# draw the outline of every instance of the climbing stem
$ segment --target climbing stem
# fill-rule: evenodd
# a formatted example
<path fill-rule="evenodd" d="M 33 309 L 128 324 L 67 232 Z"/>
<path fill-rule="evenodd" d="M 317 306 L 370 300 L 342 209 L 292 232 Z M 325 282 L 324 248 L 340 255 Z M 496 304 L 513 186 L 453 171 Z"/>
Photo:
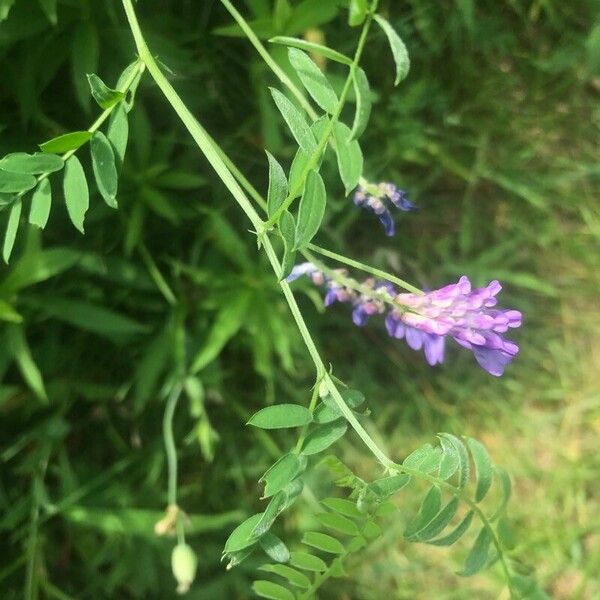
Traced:
<path fill-rule="evenodd" d="M 221 0 L 221 2 L 232 16 L 265 63 L 273 72 L 277 77 L 290 91 L 313 120 L 317 120 L 318 116 L 314 110 L 310 103 L 304 95 L 272 57 L 244 18 L 231 3 L 229 0 Z"/>

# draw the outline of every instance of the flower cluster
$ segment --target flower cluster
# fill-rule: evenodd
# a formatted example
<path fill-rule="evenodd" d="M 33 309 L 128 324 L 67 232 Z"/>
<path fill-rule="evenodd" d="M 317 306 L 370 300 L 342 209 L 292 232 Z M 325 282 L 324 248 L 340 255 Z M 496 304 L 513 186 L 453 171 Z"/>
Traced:
<path fill-rule="evenodd" d="M 451 337 L 460 345 L 471 350 L 480 366 L 494 376 L 502 375 L 505 367 L 516 355 L 519 349 L 516 343 L 504 338 L 502 334 L 521 325 L 522 317 L 520 311 L 496 308 L 497 301 L 496 296 L 502 288 L 498 281 L 492 281 L 485 287 L 473 289 L 469 280 L 465 275 L 456 283 L 421 295 L 412 293 L 399 293 L 391 283 L 370 278 L 356 286 L 360 292 L 343 285 L 319 270 L 311 262 L 295 266 L 287 281 L 292 281 L 303 275 L 307 276 L 317 285 L 326 287 L 325 305 L 328 306 L 334 302 L 351 302 L 353 306 L 353 323 L 362 327 L 370 316 L 386 313 L 385 323 L 388 334 L 392 337 L 405 340 L 409 347 L 415 350 L 423 350 L 427 361 L 431 366 L 443 362 L 446 338 Z M 338 269 L 337 273 L 345 277 L 346 271 Z"/>
<path fill-rule="evenodd" d="M 397 188 L 394 184 L 386 182 L 382 182 L 378 184 L 371 184 L 363 180 L 355 192 L 353 201 L 356 206 L 366 208 L 376 214 L 383 226 L 386 236 L 393 236 L 395 232 L 395 223 L 392 215 L 388 207 L 389 201 L 400 210 L 406 212 L 414 210 L 417 208 L 406 196 L 405 192 Z"/>

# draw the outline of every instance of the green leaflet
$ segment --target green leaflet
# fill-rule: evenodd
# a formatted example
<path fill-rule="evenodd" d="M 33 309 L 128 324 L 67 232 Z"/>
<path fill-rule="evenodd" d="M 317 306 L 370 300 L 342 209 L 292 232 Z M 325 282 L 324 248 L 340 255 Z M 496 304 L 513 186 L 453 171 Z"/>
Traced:
<path fill-rule="evenodd" d="M 349 138 L 351 140 L 358 139 L 366 129 L 370 116 L 372 104 L 371 99 L 371 92 L 369 83 L 366 74 L 362 68 L 358 67 L 353 71 L 353 84 L 356 100 L 356 109 L 352 129 Z"/>
<path fill-rule="evenodd" d="M 270 88 L 272 96 L 276 105 L 283 117 L 298 145 L 306 152 L 310 154 L 316 149 L 316 142 L 313 134 L 305 118 L 290 100 L 275 88 Z"/>
<path fill-rule="evenodd" d="M 350 0 L 349 6 L 349 10 L 348 23 L 351 27 L 355 27 L 361 25 L 364 21 L 368 12 L 367 0 Z"/>
<path fill-rule="evenodd" d="M 462 441 L 454 435 L 447 433 L 441 433 L 438 437 L 443 438 L 453 445 L 457 453 L 458 459 L 458 484 L 461 489 L 468 483 L 470 476 L 470 472 L 469 455 L 467 449 Z"/>
<path fill-rule="evenodd" d="M 290 559 L 290 565 L 305 570 L 319 572 L 324 572 L 327 568 L 326 563 L 321 559 L 311 554 L 304 552 L 291 552 Z"/>
<path fill-rule="evenodd" d="M 408 74 L 410 67 L 410 62 L 407 49 L 404 43 L 389 22 L 381 16 L 376 14 L 374 18 L 386 34 L 392 51 L 396 67 L 396 76 L 394 85 L 398 85 Z"/>
<path fill-rule="evenodd" d="M 436 515 L 432 517 L 430 521 L 425 524 L 411 535 L 408 539 L 415 541 L 426 541 L 431 539 L 443 531 L 450 522 L 456 513 L 459 503 L 459 499 L 455 496 L 442 508 L 439 511 Z"/>
<path fill-rule="evenodd" d="M 450 546 L 457 542 L 468 529 L 472 521 L 475 512 L 471 511 L 467 512 L 459 524 L 447 535 L 441 538 L 426 540 L 427 544 L 439 546 Z"/>
<path fill-rule="evenodd" d="M 340 554 L 344 552 L 344 545 L 338 540 L 329 535 L 318 532 L 308 531 L 310 532 L 305 533 L 302 539 L 302 543 L 316 548 L 327 553 Z"/>
<path fill-rule="evenodd" d="M 288 55 L 290 63 L 297 73 L 303 85 L 309 94 L 318 105 L 322 109 L 331 114 L 336 111 L 338 103 L 338 98 L 327 78 L 310 57 L 303 51 L 293 47 L 288 49 Z"/>
<path fill-rule="evenodd" d="M 434 485 L 430 489 L 424 498 L 422 502 L 417 515 L 408 525 L 404 533 L 405 538 L 410 539 L 417 532 L 423 528 L 426 524 L 430 522 L 439 511 L 441 506 L 441 493 L 439 488 Z"/>
<path fill-rule="evenodd" d="M 228 538 L 224 547 L 223 554 L 237 552 L 246 548 L 256 543 L 257 539 L 256 537 L 252 536 L 252 532 L 262 517 L 262 513 L 257 513 L 248 518 L 235 528 Z"/>
<path fill-rule="evenodd" d="M 310 455 L 322 452 L 334 443 L 344 435 L 347 429 L 347 422 L 342 419 L 336 421 L 315 427 L 308 435 L 305 440 L 302 450 L 302 454 L 306 455 Z"/>
<path fill-rule="evenodd" d="M 259 481 L 266 483 L 263 498 L 267 498 L 275 494 L 284 488 L 306 468 L 306 458 L 293 453 L 288 453 L 278 459 L 263 475 Z"/>
<path fill-rule="evenodd" d="M 91 131 L 78 131 L 62 135 L 40 144 L 40 148 L 44 153 L 61 154 L 77 149 L 91 139 L 92 135 Z"/>
<path fill-rule="evenodd" d="M 260 410 L 250 417 L 247 424 L 264 429 L 276 429 L 302 426 L 312 422 L 312 413 L 305 407 L 293 404 L 278 404 Z"/>
<path fill-rule="evenodd" d="M 280 563 L 285 563 L 289 561 L 290 553 L 286 545 L 280 538 L 270 532 L 266 532 L 259 540 L 259 544 L 268 556 L 273 560 Z"/>
<path fill-rule="evenodd" d="M 468 446 L 471 452 L 475 466 L 476 474 L 476 482 L 475 501 L 480 502 L 485 497 L 491 486 L 493 476 L 491 459 L 485 447 L 479 442 L 472 438 L 466 438 Z"/>
<path fill-rule="evenodd" d="M 111 144 L 105 135 L 98 130 L 93 136 L 90 143 L 90 148 L 93 170 L 98 189 L 102 197 L 110 208 L 118 208 L 116 197 L 118 189 L 118 177 L 115 162 L 115 155 Z"/>
<path fill-rule="evenodd" d="M 63 187 L 66 205 L 69 216 L 74 226 L 82 233 L 84 233 L 84 218 L 89 206 L 89 192 L 86 177 L 80 162 L 76 156 L 71 156 L 66 162 L 64 174 Z"/>
<path fill-rule="evenodd" d="M 308 245 L 319 229 L 325 212 L 326 202 L 326 193 L 325 186 L 321 177 L 315 170 L 311 170 L 308 174 L 303 194 L 301 199 L 298 213 L 295 237 L 295 249 L 301 249 Z"/>
<path fill-rule="evenodd" d="M 11 206 L 8 219 L 3 243 L 2 254 L 4 261 L 8 264 L 15 242 L 21 214 L 22 207 L 22 203 L 20 199 L 17 199 Z"/>
<path fill-rule="evenodd" d="M 32 174 L 36 174 L 49 173 L 61 170 L 64 166 L 64 162 L 62 158 L 54 155 L 41 153 L 28 154 L 24 153 L 13 153 L 4 157 L 0 162 L 0 169 L 17 173 Z"/>
<path fill-rule="evenodd" d="M 473 575 L 485 568 L 487 565 L 489 557 L 489 550 L 493 540 L 492 535 L 487 527 L 483 527 L 480 531 L 473 545 L 469 554 L 466 559 L 464 567 L 458 574 L 465 577 Z"/>
<path fill-rule="evenodd" d="M 323 512 L 325 513 L 317 513 L 316 517 L 322 525 L 337 532 L 347 535 L 359 535 L 359 530 L 355 522 L 342 515 L 335 513 Z"/>
<path fill-rule="evenodd" d="M 311 583 L 310 579 L 303 573 L 293 568 L 286 565 L 282 565 L 278 564 L 274 565 L 270 564 L 265 564 L 258 569 L 268 572 L 273 573 L 287 579 L 291 584 L 304 589 L 310 587 Z"/>
<path fill-rule="evenodd" d="M 345 188 L 346 196 L 358 185 L 363 169 L 363 156 L 357 139 L 351 139 L 351 131 L 345 124 L 338 122 L 334 124 L 334 135 L 340 176 Z"/>
<path fill-rule="evenodd" d="M 253 582 L 252 587 L 253 590 L 259 597 L 271 600 L 295 600 L 294 595 L 284 587 L 278 584 L 265 580 L 258 580 Z"/>
<path fill-rule="evenodd" d="M 38 227 L 44 229 L 47 223 L 51 209 L 52 195 L 50 182 L 47 178 L 40 181 L 32 196 L 29 217 L 29 223 Z"/>
<path fill-rule="evenodd" d="M 297 38 L 284 36 L 277 36 L 270 39 L 269 42 L 299 49 L 304 50 L 310 53 L 318 54 L 332 60 L 350 66 L 353 60 L 349 57 L 326 46 Z"/>
<path fill-rule="evenodd" d="M 272 216 L 274 212 L 278 209 L 288 195 L 288 183 L 283 169 L 277 160 L 266 150 L 269 166 L 269 181 L 267 199 L 268 215 Z"/>
<path fill-rule="evenodd" d="M 294 218 L 292 214 L 286 210 L 281 215 L 278 226 L 284 245 L 284 254 L 282 260 L 282 271 L 280 279 L 281 280 L 285 279 L 291 272 L 294 266 L 296 256 L 295 243 L 296 227 Z"/>
<path fill-rule="evenodd" d="M 111 108 L 119 102 L 124 99 L 125 96 L 123 92 L 109 88 L 101 79 L 100 77 L 93 73 L 87 75 L 87 77 L 92 96 L 100 107 L 106 110 Z"/>
<path fill-rule="evenodd" d="M 129 133 L 129 127 L 127 113 L 125 106 L 122 102 L 112 112 L 107 132 L 107 137 L 113 147 L 115 155 L 117 159 L 120 168 L 123 163 L 127 146 Z"/>
<path fill-rule="evenodd" d="M 356 518 L 360 518 L 364 516 L 358 509 L 355 502 L 353 502 L 344 498 L 335 498 L 327 498 L 321 501 L 321 503 L 331 510 L 335 511 L 346 516 Z"/>
<path fill-rule="evenodd" d="M 24 173 L 19 173 L 5 170 L 0 167 L 0 193 L 12 194 L 13 193 L 21 193 L 32 189 L 37 183 L 37 179 L 32 175 Z"/>

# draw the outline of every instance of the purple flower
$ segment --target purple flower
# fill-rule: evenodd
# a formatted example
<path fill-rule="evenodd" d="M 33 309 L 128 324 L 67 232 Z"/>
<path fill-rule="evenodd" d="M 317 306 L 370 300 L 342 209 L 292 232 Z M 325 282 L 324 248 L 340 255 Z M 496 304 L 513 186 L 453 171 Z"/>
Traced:
<path fill-rule="evenodd" d="M 353 201 L 356 206 L 365 208 L 376 214 L 383 226 L 386 236 L 393 236 L 395 232 L 395 224 L 391 213 L 387 205 L 389 201 L 400 210 L 406 212 L 414 210 L 417 208 L 407 197 L 405 192 L 397 188 L 394 184 L 386 182 L 382 182 L 378 184 L 371 184 L 365 182 L 360 184 L 355 192 Z"/>
<path fill-rule="evenodd" d="M 326 286 L 325 305 L 329 306 L 335 302 L 350 302 L 353 306 L 352 319 L 355 325 L 363 327 L 371 316 L 385 313 L 390 306 L 385 319 L 386 330 L 391 337 L 405 340 L 408 346 L 414 350 L 423 350 L 427 361 L 432 366 L 444 362 L 445 339 L 450 336 L 460 345 L 472 351 L 480 366 L 494 376 L 502 375 L 506 366 L 516 355 L 519 349 L 516 343 L 504 338 L 502 334 L 521 325 L 522 317 L 520 311 L 496 308 L 497 301 L 496 296 L 502 288 L 498 281 L 492 281 L 486 287 L 473 289 L 467 276 L 461 277 L 458 282 L 421 295 L 410 293 L 399 293 L 391 283 L 369 278 L 362 283 L 359 292 L 342 284 L 320 271 L 311 262 L 295 266 L 287 281 L 292 281 L 303 275 L 309 276 L 315 285 Z M 346 269 L 338 269 L 337 273 L 346 278 Z"/>
<path fill-rule="evenodd" d="M 450 336 L 460 345 L 471 350 L 480 366 L 494 376 L 502 375 L 505 367 L 518 353 L 518 345 L 502 336 L 510 328 L 520 327 L 522 320 L 521 312 L 514 310 L 504 310 L 495 308 L 497 301 L 496 296 L 502 288 L 498 281 L 493 281 L 483 288 L 472 289 L 469 279 L 463 275 L 458 282 L 422 295 L 407 293 L 396 294 L 394 301 L 398 308 L 393 309 L 386 318 L 386 325 L 389 333 L 394 337 L 400 338 L 404 337 L 411 348 L 416 349 L 423 347 L 429 364 L 435 364 L 443 360 L 443 340 L 445 336 Z"/>

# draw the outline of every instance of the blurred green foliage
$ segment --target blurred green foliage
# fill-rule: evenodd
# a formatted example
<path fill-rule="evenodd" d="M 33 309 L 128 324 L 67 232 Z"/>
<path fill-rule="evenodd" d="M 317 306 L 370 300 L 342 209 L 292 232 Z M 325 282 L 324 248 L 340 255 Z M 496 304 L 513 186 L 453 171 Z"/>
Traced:
<path fill-rule="evenodd" d="M 69 225 L 65 211 L 55 210 L 43 235 L 32 226 L 21 232 L 10 266 L 0 269 L 0 529 L 0 587 L 3 597 L 86 598 L 166 598 L 175 593 L 168 566 L 172 543 L 152 533 L 166 503 L 165 461 L 161 433 L 164 382 L 185 356 L 200 368 L 175 419 L 181 458 L 180 503 L 190 515 L 190 543 L 199 555 L 199 575 L 190 598 L 247 598 L 256 560 L 226 573 L 218 558 L 230 528 L 257 509 L 257 479 L 290 440 L 243 427 L 250 413 L 276 400 L 308 403 L 311 367 L 275 282 L 244 220 L 151 83 L 144 78 L 131 119 L 130 147 L 120 181 L 119 212 L 112 212 L 94 193 L 84 238 Z M 592 493 L 599 466 L 593 438 L 599 431 L 598 314 L 600 213 L 597 204 L 600 73 L 600 10 L 595 0 L 443 0 L 382 1 L 382 9 L 401 34 L 411 54 L 411 74 L 399 88 L 393 88 L 393 64 L 382 32 L 371 35 L 363 63 L 376 95 L 371 125 L 362 139 L 368 179 L 393 181 L 410 192 L 422 210 L 402 218 L 396 238 L 384 239 L 375 218 L 355 210 L 337 183 L 320 236 L 330 247 L 394 272 L 422 287 L 436 287 L 467 273 L 477 285 L 497 277 L 505 285 L 504 303 L 524 311 L 520 354 L 501 381 L 490 379 L 465 353 L 451 352 L 443 368 L 430 369 L 419 356 L 372 328 L 354 330 L 343 306 L 323 313 L 316 292 L 305 285 L 302 303 L 310 325 L 337 374 L 364 393 L 390 453 L 400 458 L 441 429 L 477 435 L 515 476 L 518 553 L 537 568 L 543 586 L 556 598 L 593 598 L 599 595 L 600 543 Z M 40 141 L 88 126 L 96 117 L 85 74 L 95 72 L 112 85 L 134 53 L 119 1 L 0 0 L 0 154 L 34 150 Z M 143 0 L 138 8 L 149 42 L 194 113 L 260 190 L 267 186 L 264 147 L 291 161 L 293 150 L 267 93 L 274 80 L 217 2 Z M 460 583 L 451 571 L 455 558 L 400 542 L 400 521 L 355 566 L 350 577 L 324 588 L 323 598 L 493 598 L 499 582 L 494 571 Z M 350 54 L 355 44 L 343 2 L 280 2 L 249 0 L 238 3 L 260 36 L 304 35 Z M 313 470 L 302 498 L 280 527 L 296 534 L 311 524 L 314 499 L 329 492 L 328 478 Z M 342 444 L 346 463 L 367 474 L 374 464 L 351 435 Z M 287 70 L 284 48 L 273 47 L 273 54 Z M 333 64 L 327 74 L 342 85 Z M 326 160 L 323 177 L 336 168 Z"/>

